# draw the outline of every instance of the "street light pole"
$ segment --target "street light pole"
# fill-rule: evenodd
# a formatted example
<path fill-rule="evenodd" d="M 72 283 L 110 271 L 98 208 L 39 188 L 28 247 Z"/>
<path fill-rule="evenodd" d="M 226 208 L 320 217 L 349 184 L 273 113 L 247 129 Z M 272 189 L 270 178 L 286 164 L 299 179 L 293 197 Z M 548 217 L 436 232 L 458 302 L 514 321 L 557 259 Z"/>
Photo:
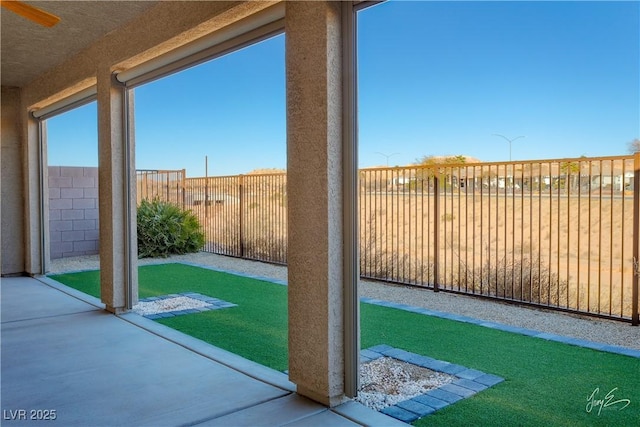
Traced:
<path fill-rule="evenodd" d="M 524 136 L 518 136 L 514 138 L 510 139 L 503 135 L 499 134 L 493 134 L 494 136 L 498 136 L 506 140 L 509 144 L 509 160 L 511 163 L 512 159 L 512 142 L 520 138 L 524 138 Z"/>
<path fill-rule="evenodd" d="M 386 165 L 388 168 L 389 164 L 389 158 L 395 155 L 399 155 L 401 153 L 393 153 L 388 155 L 381 152 L 376 152 L 376 154 L 379 154 L 385 157 L 386 159 Z"/>

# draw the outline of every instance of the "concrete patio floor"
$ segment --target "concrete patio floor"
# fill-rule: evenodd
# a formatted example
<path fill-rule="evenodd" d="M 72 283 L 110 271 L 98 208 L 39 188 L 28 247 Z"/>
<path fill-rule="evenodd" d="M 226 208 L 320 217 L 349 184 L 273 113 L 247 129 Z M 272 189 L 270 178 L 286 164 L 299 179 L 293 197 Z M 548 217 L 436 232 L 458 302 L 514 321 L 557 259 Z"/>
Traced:
<path fill-rule="evenodd" d="M 51 421 L 32 419 L 47 416 L 55 416 L 57 426 L 176 426 L 180 425 L 219 426 L 248 426 L 271 425 L 306 426 L 405 425 L 398 421 L 353 402 L 330 409 L 295 394 L 295 387 L 284 374 L 257 364 L 134 314 L 117 316 L 107 313 L 99 301 L 44 277 L 38 279 L 21 277 L 1 279 L 1 369 L 2 425 L 52 424 Z"/>

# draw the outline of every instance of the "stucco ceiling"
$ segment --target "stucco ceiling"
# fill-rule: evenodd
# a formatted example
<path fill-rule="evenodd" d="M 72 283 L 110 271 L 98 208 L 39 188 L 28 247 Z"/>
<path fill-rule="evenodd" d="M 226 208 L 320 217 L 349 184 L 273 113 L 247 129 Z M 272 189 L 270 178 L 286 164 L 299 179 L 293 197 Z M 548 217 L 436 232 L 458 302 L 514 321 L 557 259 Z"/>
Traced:
<path fill-rule="evenodd" d="M 1 85 L 6 86 L 24 86 L 43 73 L 84 49 L 103 36 L 143 13 L 157 2 L 153 1 L 24 1 L 58 16 L 62 19 L 55 27 L 47 28 L 39 25 L 3 8 L 1 14 Z"/>

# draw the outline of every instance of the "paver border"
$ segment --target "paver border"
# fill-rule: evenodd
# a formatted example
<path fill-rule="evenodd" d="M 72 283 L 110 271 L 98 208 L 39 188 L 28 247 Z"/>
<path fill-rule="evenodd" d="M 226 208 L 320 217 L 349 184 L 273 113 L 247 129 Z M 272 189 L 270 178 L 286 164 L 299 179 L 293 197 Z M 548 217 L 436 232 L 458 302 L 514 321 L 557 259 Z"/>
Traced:
<path fill-rule="evenodd" d="M 454 381 L 431 390 L 424 394 L 400 402 L 394 405 L 384 408 L 380 412 L 404 422 L 409 423 L 421 418 L 427 416 L 456 402 L 470 397 L 504 381 L 504 378 L 460 365 L 432 358 L 389 346 L 390 345 L 383 344 L 361 350 L 360 357 L 361 363 L 366 363 L 384 356 L 439 372 L 445 373 L 457 377 Z"/>
<path fill-rule="evenodd" d="M 640 358 L 640 350 L 619 346 L 549 333 L 474 318 L 462 315 L 444 312 L 403 304 L 366 297 L 360 297 L 361 302 L 402 310 L 439 318 L 473 324 L 489 328 L 547 340 L 580 347 L 588 348 L 600 351 L 632 357 L 636 358 Z M 262 276 L 251 275 L 236 271 L 222 269 L 190 262 L 178 262 L 188 265 L 225 273 L 230 274 L 237 275 L 287 286 L 287 282 Z"/>
<path fill-rule="evenodd" d="M 184 292 L 177 294 L 171 294 L 145 298 L 138 301 L 141 302 L 150 302 L 180 297 L 186 297 L 201 301 L 209 304 L 205 307 L 171 311 L 155 314 L 139 315 L 148 319 L 154 320 L 164 318 L 169 318 L 188 314 L 192 314 L 226 308 L 235 307 L 238 305 L 223 300 L 194 292 Z"/>
<path fill-rule="evenodd" d="M 375 305 L 383 306 L 430 316 L 467 323 L 473 324 L 497 330 L 519 334 L 575 346 L 616 354 L 623 355 L 640 359 L 640 350 L 570 337 L 502 324 L 495 322 L 477 319 L 471 317 L 438 311 L 366 297 L 360 297 L 360 301 Z M 267 277 L 248 274 L 234 270 L 223 269 L 187 261 L 170 261 L 170 263 L 181 264 L 205 269 L 254 279 L 287 286 L 287 281 Z M 74 273 L 79 272 L 92 271 L 94 270 L 80 270 L 51 274 L 53 275 Z"/>
<path fill-rule="evenodd" d="M 640 358 L 640 350 L 590 341 L 586 340 L 523 328 L 477 319 L 471 317 L 438 311 L 402 304 L 365 297 L 361 297 L 360 300 L 365 303 L 402 310 L 419 314 L 467 323 L 507 332 L 509 332 L 546 340 L 611 353 L 637 358 Z"/>
<path fill-rule="evenodd" d="M 360 297 L 361 302 L 402 310 L 439 318 L 473 324 L 493 329 L 561 343 L 616 354 L 623 355 L 640 359 L 640 350 L 619 346 L 549 333 L 478 319 L 462 315 L 444 312 L 403 304 L 366 297 Z M 183 264 L 229 274 L 237 275 L 287 286 L 287 281 L 261 276 L 253 275 L 231 270 L 222 269 L 210 266 L 189 262 L 176 262 Z"/>

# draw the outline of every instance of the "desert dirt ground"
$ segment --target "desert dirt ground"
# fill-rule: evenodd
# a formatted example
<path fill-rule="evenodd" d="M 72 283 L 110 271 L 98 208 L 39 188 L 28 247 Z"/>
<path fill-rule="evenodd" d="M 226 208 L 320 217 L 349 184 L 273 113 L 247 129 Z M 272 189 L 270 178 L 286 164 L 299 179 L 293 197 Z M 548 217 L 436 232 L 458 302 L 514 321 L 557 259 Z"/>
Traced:
<path fill-rule="evenodd" d="M 445 292 L 438 292 L 418 287 L 401 285 L 369 280 L 360 280 L 358 286 L 360 296 L 426 308 L 442 312 L 451 313 L 533 330 L 627 347 L 640 350 L 640 327 L 636 327 L 624 322 L 565 313 L 504 302 Z M 165 258 L 147 258 L 138 260 L 138 266 L 176 262 L 186 262 L 240 274 L 263 277 L 274 280 L 287 281 L 288 269 L 284 266 L 213 254 L 204 252 L 190 254 L 176 255 Z M 99 255 L 89 255 L 77 257 L 52 260 L 50 267 L 50 274 L 74 271 L 100 269 Z"/>
<path fill-rule="evenodd" d="M 366 277 L 394 282 L 431 286 L 435 280 L 436 252 L 440 286 L 452 290 L 517 299 L 582 311 L 629 318 L 632 309 L 633 251 L 632 197 L 570 197 L 554 194 L 470 195 L 454 192 L 440 196 L 439 211 L 436 218 L 433 195 L 392 192 L 379 194 L 361 194 L 360 199 L 361 274 Z M 223 254 L 282 263 L 286 263 L 286 204 L 280 198 L 251 196 L 241 205 L 238 201 L 211 205 L 205 215 L 202 205 L 193 209 L 205 227 L 208 242 L 206 250 Z"/>
<path fill-rule="evenodd" d="M 535 186 L 543 187 L 541 173 L 559 173 L 565 163 L 516 165 L 516 177 L 519 167 L 532 170 L 527 182 L 533 190 L 523 190 L 505 180 L 499 185 L 499 175 L 483 187 L 468 188 L 444 184 L 437 199 L 432 188 L 419 188 L 407 178 L 425 172 L 418 168 L 393 168 L 376 171 L 361 171 L 360 214 L 360 242 L 361 272 L 364 277 L 429 287 L 437 283 L 446 289 L 526 301 L 585 312 L 628 318 L 631 314 L 634 270 L 633 247 L 633 198 L 629 192 L 606 190 L 601 187 L 590 191 L 584 190 L 586 182 L 603 184 L 605 178 L 631 169 L 630 159 L 623 168 L 621 161 L 584 161 L 581 168 L 591 174 L 590 180 L 576 175 L 556 181 L 541 191 L 533 191 Z M 286 174 L 271 174 L 186 179 L 185 194 L 175 193 L 174 198 L 196 214 L 203 225 L 207 238 L 206 251 L 286 264 L 287 218 Z M 490 165 L 482 167 L 491 172 L 513 173 L 514 169 Z"/>
<path fill-rule="evenodd" d="M 437 251 L 440 284 L 452 289 L 480 291 L 479 286 L 510 297 L 510 287 L 519 288 L 521 280 L 539 284 L 539 289 L 534 286 L 533 293 L 540 292 L 539 301 L 579 310 L 626 316 L 630 315 L 633 272 L 632 241 L 632 198 L 600 198 L 515 194 L 510 197 L 452 193 L 440 196 L 439 211 L 436 218 L 434 197 L 430 195 L 388 193 L 361 196 L 361 248 L 363 273 L 370 277 L 420 284 L 434 280 L 433 272 Z"/>

